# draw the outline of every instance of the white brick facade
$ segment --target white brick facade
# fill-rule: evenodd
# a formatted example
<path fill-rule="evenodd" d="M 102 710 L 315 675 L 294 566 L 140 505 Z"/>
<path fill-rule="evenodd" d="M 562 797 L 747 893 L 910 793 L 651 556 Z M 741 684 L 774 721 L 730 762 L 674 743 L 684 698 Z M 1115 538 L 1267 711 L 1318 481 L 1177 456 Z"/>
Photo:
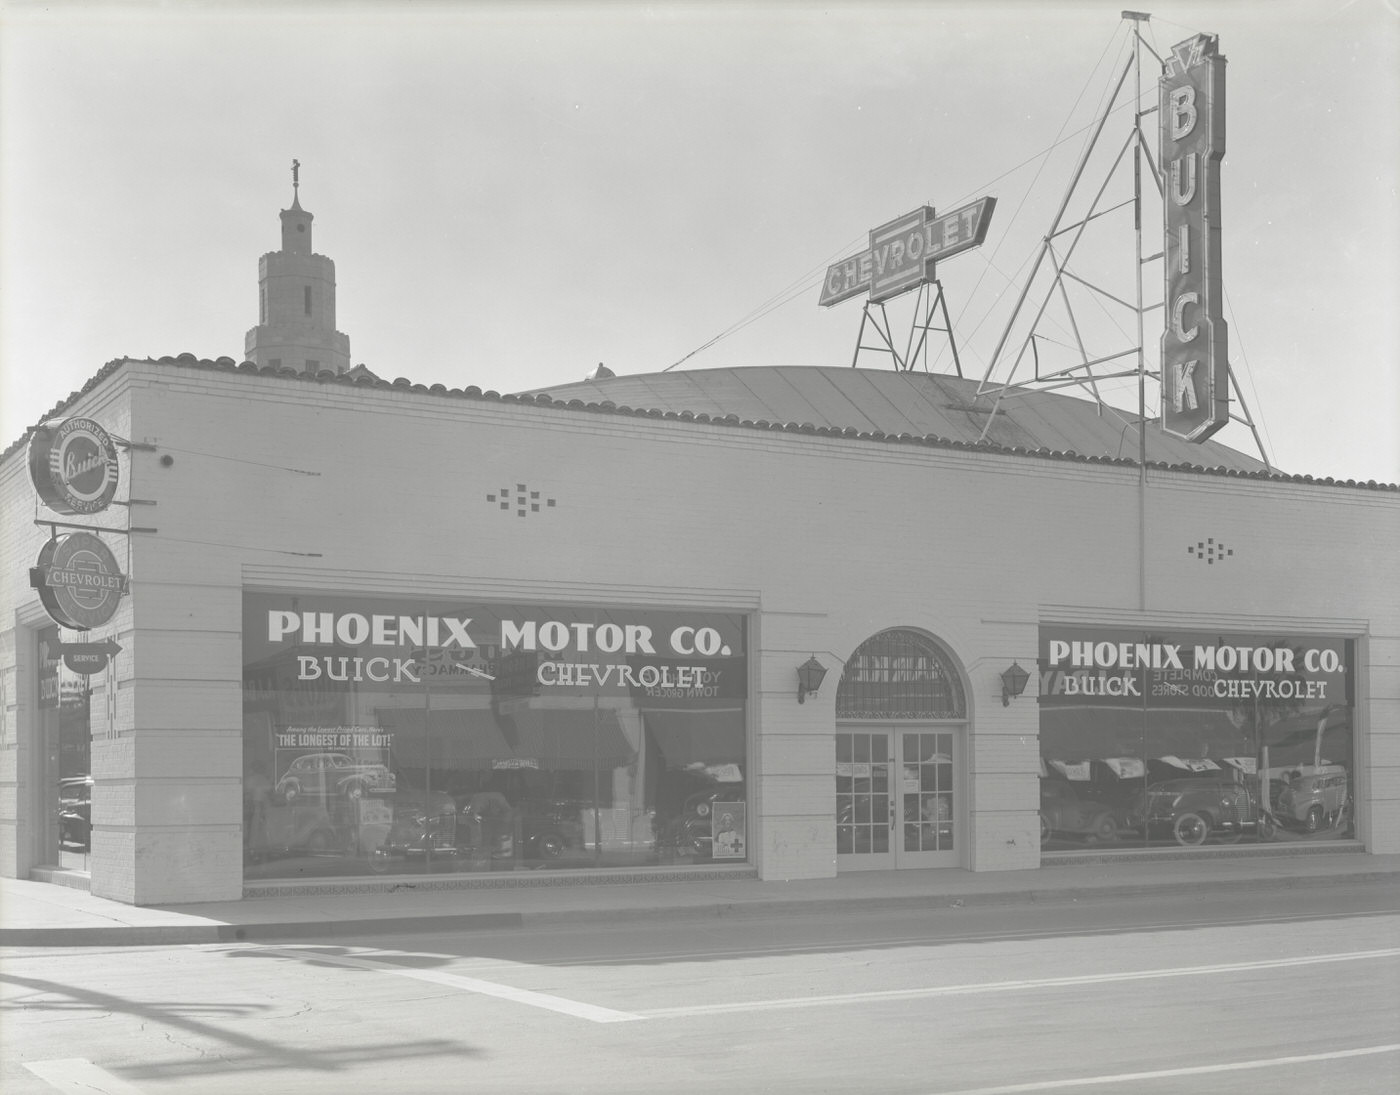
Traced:
<path fill-rule="evenodd" d="M 1013 660 L 1034 668 L 1040 622 L 1251 630 L 1285 628 L 1357 639 L 1358 838 L 1374 853 L 1400 853 L 1400 602 L 1392 561 L 1400 535 L 1400 493 L 1349 487 L 1149 468 L 1143 495 L 1136 467 L 676 420 L 146 362 L 126 362 L 66 408 L 139 445 L 122 455 L 123 490 L 131 523 L 158 531 L 109 537 L 131 578 L 131 592 L 109 629 L 124 647 L 113 675 L 93 678 L 93 893 L 143 905 L 241 896 L 241 599 L 244 589 L 422 595 L 742 612 L 750 618 L 751 855 L 764 879 L 819 877 L 836 872 L 832 783 L 836 685 L 842 663 L 865 639 L 894 626 L 934 636 L 955 658 L 968 694 L 962 866 L 977 870 L 1029 869 L 1039 865 L 1035 678 L 1024 698 L 1002 706 L 1000 672 Z M 27 576 L 45 538 L 21 448 L 0 467 L 4 565 L 1 601 L 0 872 L 23 877 L 37 863 L 26 781 L 35 768 L 33 630 L 47 623 Z M 486 498 L 521 485 L 556 503 L 523 519 Z M 795 667 L 815 652 L 831 672 L 820 693 L 797 705 Z M 1203 565 L 1187 548 L 1209 538 L 1234 550 L 1220 565 Z M 85 522 L 112 528 L 129 516 L 122 508 Z"/>

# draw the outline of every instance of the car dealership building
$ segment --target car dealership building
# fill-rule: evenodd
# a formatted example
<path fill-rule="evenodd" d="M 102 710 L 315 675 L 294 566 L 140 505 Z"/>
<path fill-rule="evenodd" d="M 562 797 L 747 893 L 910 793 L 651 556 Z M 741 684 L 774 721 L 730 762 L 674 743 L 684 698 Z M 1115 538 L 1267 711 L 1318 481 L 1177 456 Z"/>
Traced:
<path fill-rule="evenodd" d="M 517 396 L 385 380 L 349 363 L 348 339 L 335 329 L 333 267 L 310 249 L 310 216 L 296 203 L 282 214 L 283 248 L 262 258 L 260 325 L 248 333 L 247 359 L 115 359 L 5 452 L 0 463 L 0 870 L 138 904 L 223 900 L 289 890 L 347 892 L 403 883 L 449 887 L 731 876 L 782 880 L 897 869 L 1031 870 L 1065 860 L 1346 851 L 1400 853 L 1400 607 L 1392 561 L 1400 535 L 1400 488 L 1286 475 L 1217 442 L 1189 443 L 1150 424 L 1140 447 L 1135 421 L 1058 392 L 1019 390 L 997 410 L 962 376 L 861 368 L 773 367 L 609 376 Z"/>
<path fill-rule="evenodd" d="M 273 888 L 371 886 L 406 873 L 457 886 L 519 878 L 739 873 L 782 880 L 874 868 L 1032 869 L 1057 857 L 1339 849 L 1400 851 L 1400 622 L 1391 557 L 1400 532 L 1400 493 L 1392 486 L 1317 481 L 1262 471 L 1238 452 L 1151 435 L 1147 469 L 1104 450 L 1118 440 L 1088 402 L 1035 392 L 1001 415 L 996 440 L 965 440 L 977 418 L 971 383 L 948 376 L 835 368 L 738 369 L 596 379 L 540 395 L 511 396 L 185 358 L 112 361 L 49 419 L 100 426 L 113 440 L 113 503 L 94 514 L 55 513 L 36 490 L 32 440 L 5 453 L 0 861 L 7 876 L 89 880 L 92 893 L 137 904 L 226 899 Z M 90 794 L 90 832 L 59 828 L 75 780 Z M 113 610 L 106 623 L 69 627 L 102 600 Z"/>

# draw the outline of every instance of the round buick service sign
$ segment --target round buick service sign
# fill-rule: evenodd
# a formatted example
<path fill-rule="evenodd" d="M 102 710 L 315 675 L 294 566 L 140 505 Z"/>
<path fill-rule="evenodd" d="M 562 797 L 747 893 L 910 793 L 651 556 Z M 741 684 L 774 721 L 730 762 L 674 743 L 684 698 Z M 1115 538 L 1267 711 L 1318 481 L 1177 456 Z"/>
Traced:
<path fill-rule="evenodd" d="M 29 463 L 32 482 L 41 499 L 51 509 L 62 514 L 91 514 L 105 510 L 113 500 L 118 485 L 119 471 L 116 447 L 104 428 L 93 420 L 73 417 L 55 427 L 41 426 L 36 429 L 30 440 Z"/>

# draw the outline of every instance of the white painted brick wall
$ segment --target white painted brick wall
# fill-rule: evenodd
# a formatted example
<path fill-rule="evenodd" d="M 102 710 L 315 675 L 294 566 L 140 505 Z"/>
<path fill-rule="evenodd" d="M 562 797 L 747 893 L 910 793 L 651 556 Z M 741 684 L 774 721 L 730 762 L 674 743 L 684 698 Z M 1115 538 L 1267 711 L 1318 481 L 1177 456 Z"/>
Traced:
<path fill-rule="evenodd" d="M 1366 683 L 1358 716 L 1374 763 L 1362 826 L 1375 850 L 1400 851 L 1400 773 L 1393 762 L 1400 725 L 1400 608 L 1391 556 L 1400 536 L 1400 498 L 1392 493 L 1150 470 L 1146 610 L 1138 609 L 1138 475 L 1134 469 L 601 414 L 135 364 L 74 410 L 122 424 L 111 428 L 157 447 L 122 457 L 132 495 L 158 502 L 132 514 L 161 531 L 131 540 L 133 595 L 124 606 L 116 730 L 132 752 L 94 750 L 94 771 L 153 780 L 150 804 L 114 792 L 101 811 L 139 829 L 98 833 L 94 893 L 233 896 L 240 890 L 239 807 L 231 792 L 241 777 L 241 594 L 246 587 L 721 609 L 750 613 L 759 650 L 750 679 L 753 760 L 751 840 L 764 878 L 813 877 L 834 871 L 833 701 L 842 663 L 861 642 L 887 627 L 919 627 L 945 642 L 964 671 L 969 706 L 970 838 L 963 864 L 980 870 L 1032 868 L 1038 862 L 1036 686 L 1003 708 L 999 674 L 1013 659 L 1033 671 L 1039 621 L 1368 634 Z M 0 467 L 1 626 L 34 609 L 26 572 L 46 532 L 32 528 L 33 501 L 19 454 Z M 486 499 L 520 484 L 557 504 L 521 518 Z M 830 669 L 821 693 L 797 705 L 795 667 L 815 652 Z M 204 828 L 184 824 L 166 782 L 187 781 L 205 800 Z M 1211 566 L 1187 548 L 1210 538 L 1235 553 Z"/>

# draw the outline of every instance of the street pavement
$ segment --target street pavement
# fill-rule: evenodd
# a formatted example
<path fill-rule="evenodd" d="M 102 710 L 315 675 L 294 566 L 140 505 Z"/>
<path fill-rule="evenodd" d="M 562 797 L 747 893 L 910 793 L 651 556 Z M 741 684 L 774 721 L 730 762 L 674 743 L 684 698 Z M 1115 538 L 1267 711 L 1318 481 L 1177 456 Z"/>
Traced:
<path fill-rule="evenodd" d="M 763 882 L 744 873 L 686 881 L 604 880 L 578 873 L 529 874 L 512 886 L 510 875 L 444 889 L 444 879 L 401 877 L 381 880 L 383 888 L 367 892 L 282 893 L 274 889 L 237 901 L 140 907 L 103 899 L 74 886 L 0 878 L 0 946 L 106 946 L 207 943 L 259 939 L 322 938 L 381 932 L 475 930 L 567 924 L 614 923 L 633 918 L 715 918 L 745 916 L 788 916 L 858 909 L 882 910 L 1085 901 L 1099 898 L 1214 889 L 1328 886 L 1400 879 L 1400 855 L 1372 855 L 1351 848 L 1323 853 L 1259 856 L 1225 848 L 1187 857 L 1099 857 L 1095 862 L 1051 860 L 1036 871 L 981 872 L 951 869 L 843 874 L 835 878 Z"/>
<path fill-rule="evenodd" d="M 882 909 L 910 895 L 861 901 L 760 902 L 723 917 L 701 902 L 693 919 L 659 914 L 655 903 L 634 906 L 642 916 L 619 920 L 598 915 L 536 927 L 229 941 L 175 946 L 7 947 L 0 951 L 0 1091 L 15 1095 L 64 1092 L 341 1095 L 355 1088 L 415 1095 L 470 1091 L 541 1095 L 650 1095 L 655 1092 L 764 1092 L 768 1095 L 1029 1095 L 1036 1092 L 1231 1095 L 1268 1091 L 1394 1095 L 1400 1083 L 1400 876 L 1353 882 L 1326 872 L 1298 880 L 1161 886 L 1103 898 L 1084 888 L 1057 890 L 1031 903 L 1014 890 L 955 908 L 955 898 Z M 801 915 L 763 916 L 781 907 Z"/>

